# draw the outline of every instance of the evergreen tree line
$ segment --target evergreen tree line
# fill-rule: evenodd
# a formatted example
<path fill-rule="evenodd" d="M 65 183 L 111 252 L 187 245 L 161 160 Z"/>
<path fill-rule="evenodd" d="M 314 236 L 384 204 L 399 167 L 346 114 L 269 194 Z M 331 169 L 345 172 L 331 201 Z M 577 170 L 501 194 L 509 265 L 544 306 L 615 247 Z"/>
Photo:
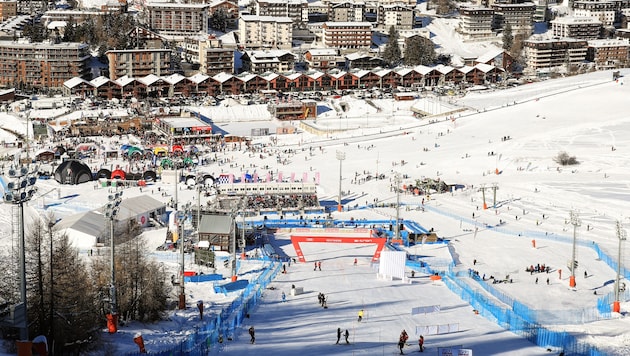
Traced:
<path fill-rule="evenodd" d="M 110 13 L 96 18 L 89 18 L 84 22 L 78 25 L 71 20 L 67 22 L 63 35 L 56 30 L 50 30 L 45 27 L 43 23 L 39 22 L 30 23 L 24 26 L 22 36 L 28 38 L 33 42 L 41 42 L 47 39 L 53 40 L 57 42 L 79 42 L 89 44 L 91 48 L 99 49 L 100 54 L 111 49 L 129 49 L 135 46 L 128 33 L 135 28 L 136 22 L 134 18 L 127 14 L 114 14 Z"/>
<path fill-rule="evenodd" d="M 436 63 L 436 55 L 433 42 L 426 38 L 419 36 L 412 37 L 407 40 L 404 55 L 401 51 L 398 43 L 399 35 L 394 26 L 391 26 L 388 35 L 388 40 L 382 54 L 383 60 L 391 67 L 395 67 L 401 64 L 410 66 L 423 65 L 431 65 Z"/>
<path fill-rule="evenodd" d="M 29 332 L 30 339 L 38 335 L 44 335 L 48 338 L 49 348 L 55 355 L 78 354 L 94 349 L 103 349 L 99 339 L 106 325 L 106 316 L 110 311 L 109 295 L 111 279 L 111 267 L 109 249 L 104 249 L 105 253 L 92 253 L 87 258 L 79 255 L 79 251 L 71 246 L 67 235 L 56 231 L 53 218 L 49 216 L 25 223 L 29 228 L 25 240 L 26 277 Z M 118 315 L 122 323 L 133 320 L 145 322 L 153 322 L 162 319 L 171 288 L 166 282 L 164 270 L 156 261 L 148 259 L 144 250 L 139 226 L 133 225 L 122 231 L 115 231 L 116 253 L 115 257 L 117 302 Z M 0 269 L 0 299 L 14 305 L 20 302 L 18 262 L 19 252 L 15 249 L 0 252 L 0 258 L 13 263 L 7 263 L 5 268 Z M 15 350 L 14 340 L 18 338 L 19 330 L 4 326 L 1 330 L 7 350 Z"/>

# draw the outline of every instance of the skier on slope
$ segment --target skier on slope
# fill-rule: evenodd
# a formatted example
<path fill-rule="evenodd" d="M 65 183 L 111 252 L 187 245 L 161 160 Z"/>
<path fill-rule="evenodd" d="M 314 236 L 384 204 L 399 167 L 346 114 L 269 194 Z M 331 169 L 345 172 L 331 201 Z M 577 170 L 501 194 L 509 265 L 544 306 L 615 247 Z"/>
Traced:
<path fill-rule="evenodd" d="M 342 333 L 341 328 L 338 328 L 337 331 L 337 339 L 336 344 L 340 344 L 339 343 Z"/>
<path fill-rule="evenodd" d="M 349 332 L 348 329 L 346 329 L 344 335 L 346 343 L 349 344 L 349 339 L 348 341 L 349 336 Z"/>

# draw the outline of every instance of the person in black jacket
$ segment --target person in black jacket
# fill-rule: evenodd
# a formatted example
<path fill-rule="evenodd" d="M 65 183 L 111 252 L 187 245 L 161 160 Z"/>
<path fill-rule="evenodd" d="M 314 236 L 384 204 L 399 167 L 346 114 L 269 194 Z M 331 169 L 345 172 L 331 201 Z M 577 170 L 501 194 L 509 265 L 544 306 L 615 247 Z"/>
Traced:
<path fill-rule="evenodd" d="M 250 326 L 249 330 L 250 338 L 251 336 L 250 341 L 253 345 L 255 342 L 255 330 L 253 326 Z"/>

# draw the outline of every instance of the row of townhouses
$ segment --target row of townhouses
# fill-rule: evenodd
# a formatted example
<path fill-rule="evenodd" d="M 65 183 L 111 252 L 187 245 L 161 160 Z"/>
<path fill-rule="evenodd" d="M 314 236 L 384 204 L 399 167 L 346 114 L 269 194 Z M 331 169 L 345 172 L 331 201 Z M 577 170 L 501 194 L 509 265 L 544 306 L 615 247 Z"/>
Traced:
<path fill-rule="evenodd" d="M 421 66 L 390 69 L 360 70 L 342 71 L 342 70 L 298 72 L 293 72 L 281 74 L 269 72 L 263 74 L 243 73 L 236 75 L 220 73 L 211 77 L 200 73 L 187 77 L 177 74 L 161 77 L 154 75 L 136 78 L 125 76 L 115 80 L 105 77 L 99 77 L 89 81 L 77 77 L 64 82 L 63 91 L 69 95 L 93 96 L 106 99 L 137 97 L 135 98 L 204 95 L 215 96 L 228 94 L 233 95 L 271 91 L 281 92 L 366 89 L 388 89 L 402 87 L 413 87 L 418 88 L 449 84 L 450 85 L 473 85 L 497 83 L 506 75 L 502 68 L 486 63 L 478 63 L 473 66 L 457 68 L 442 65 L 434 67 Z"/>

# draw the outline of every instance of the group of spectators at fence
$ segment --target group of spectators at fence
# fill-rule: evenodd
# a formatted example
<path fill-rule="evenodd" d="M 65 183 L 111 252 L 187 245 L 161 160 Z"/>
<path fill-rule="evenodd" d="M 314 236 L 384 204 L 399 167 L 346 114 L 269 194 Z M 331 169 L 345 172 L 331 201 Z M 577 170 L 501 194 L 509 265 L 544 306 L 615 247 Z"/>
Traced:
<path fill-rule="evenodd" d="M 525 271 L 530 273 L 530 275 L 534 274 L 535 273 L 544 273 L 542 272 L 548 273 L 551 271 L 550 266 L 543 264 L 538 264 L 536 265 L 531 265 L 528 267 L 526 267 Z"/>
<path fill-rule="evenodd" d="M 284 195 L 272 194 L 267 194 L 265 195 L 255 195 L 247 196 L 246 203 L 246 209 L 258 210 L 281 209 L 289 208 L 291 209 L 300 208 L 319 207 L 319 202 L 316 194 L 288 194 Z"/>

